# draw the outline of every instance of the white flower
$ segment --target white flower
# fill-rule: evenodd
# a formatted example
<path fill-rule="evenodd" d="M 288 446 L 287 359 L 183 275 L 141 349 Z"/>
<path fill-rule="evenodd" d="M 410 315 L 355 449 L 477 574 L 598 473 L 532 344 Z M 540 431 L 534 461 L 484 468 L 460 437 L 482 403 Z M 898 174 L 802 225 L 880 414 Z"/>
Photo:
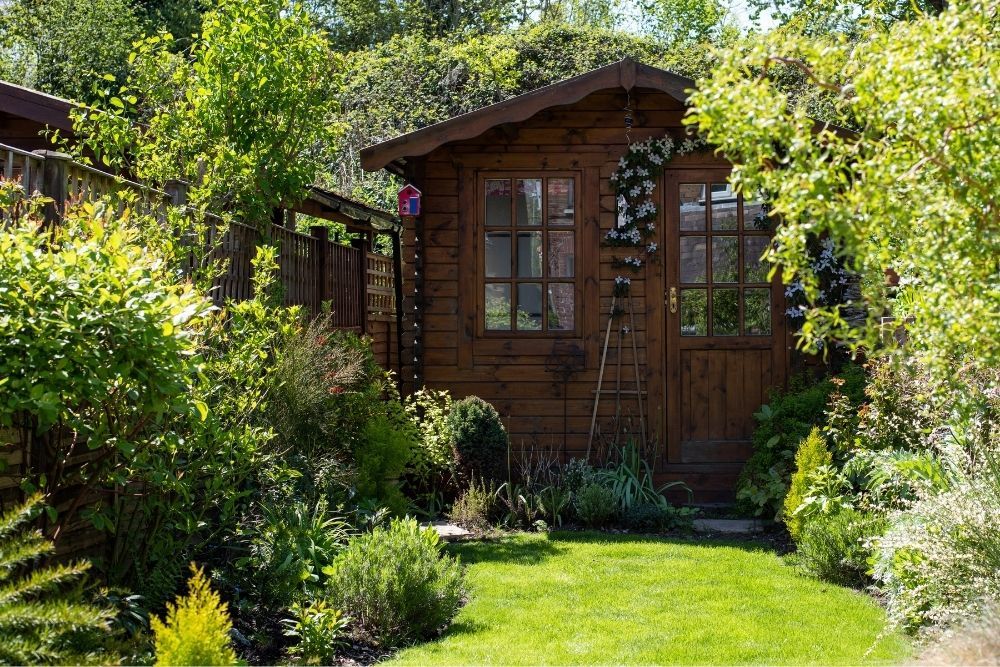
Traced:
<path fill-rule="evenodd" d="M 657 243 L 653 242 L 647 245 L 647 252 L 651 254 L 657 252 L 658 248 L 658 247 Z"/>

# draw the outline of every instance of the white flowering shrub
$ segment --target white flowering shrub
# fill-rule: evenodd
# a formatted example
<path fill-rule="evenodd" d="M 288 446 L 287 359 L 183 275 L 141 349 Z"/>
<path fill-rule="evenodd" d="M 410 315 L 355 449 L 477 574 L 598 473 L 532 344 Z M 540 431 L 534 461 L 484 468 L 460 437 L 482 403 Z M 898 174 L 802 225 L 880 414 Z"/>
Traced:
<path fill-rule="evenodd" d="M 873 574 L 886 595 L 891 621 L 911 630 L 926 625 L 947 625 L 977 612 L 985 600 L 1000 598 L 1000 434 L 997 417 L 1000 398 L 994 385 L 985 392 L 990 405 L 982 412 L 936 434 L 934 439 L 944 473 L 934 482 L 918 487 L 916 499 L 906 507 L 891 513 L 889 530 L 876 542 L 878 554 Z"/>

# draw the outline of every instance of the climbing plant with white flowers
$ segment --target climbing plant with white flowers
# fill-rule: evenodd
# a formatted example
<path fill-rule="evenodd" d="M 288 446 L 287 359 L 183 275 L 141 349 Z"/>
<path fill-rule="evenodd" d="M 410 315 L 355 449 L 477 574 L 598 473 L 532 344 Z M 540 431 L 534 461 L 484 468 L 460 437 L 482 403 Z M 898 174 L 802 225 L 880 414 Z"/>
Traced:
<path fill-rule="evenodd" d="M 618 209 L 618 216 L 615 226 L 605 234 L 604 244 L 608 246 L 634 248 L 635 253 L 615 259 L 614 266 L 637 272 L 648 262 L 658 256 L 658 244 L 650 240 L 655 234 L 655 226 L 658 215 L 658 207 L 653 198 L 657 182 L 666 164 L 677 156 L 693 152 L 705 146 L 704 141 L 688 138 L 678 142 L 670 136 L 660 138 L 650 138 L 630 145 L 626 153 L 619 161 L 617 168 L 610 178 L 616 189 Z M 629 277 L 620 274 L 615 280 L 615 295 L 622 296 L 628 294 L 631 282 Z"/>

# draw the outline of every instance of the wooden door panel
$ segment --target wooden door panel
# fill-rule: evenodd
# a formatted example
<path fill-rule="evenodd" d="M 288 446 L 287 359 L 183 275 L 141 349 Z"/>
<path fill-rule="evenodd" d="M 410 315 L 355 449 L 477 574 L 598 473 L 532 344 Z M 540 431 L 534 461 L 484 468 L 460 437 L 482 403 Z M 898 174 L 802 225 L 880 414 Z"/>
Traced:
<path fill-rule="evenodd" d="M 753 415 L 766 399 L 768 388 L 784 380 L 784 356 L 783 292 L 777 279 L 769 283 L 749 252 L 755 254 L 768 243 L 769 231 L 759 225 L 755 205 L 723 185 L 728 174 L 723 170 L 668 170 L 664 177 L 664 299 L 669 303 L 672 288 L 678 291 L 680 306 L 675 313 L 665 308 L 665 370 L 668 423 L 667 464 L 704 464 L 737 467 L 751 455 L 751 438 L 755 424 Z M 684 294 L 705 295 L 706 314 L 684 310 Z"/>

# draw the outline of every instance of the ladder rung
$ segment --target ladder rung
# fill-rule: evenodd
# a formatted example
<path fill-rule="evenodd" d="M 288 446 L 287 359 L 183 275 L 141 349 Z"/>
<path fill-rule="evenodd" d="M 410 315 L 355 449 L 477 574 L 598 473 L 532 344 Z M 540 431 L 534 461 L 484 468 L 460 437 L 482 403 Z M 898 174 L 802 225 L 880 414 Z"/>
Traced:
<path fill-rule="evenodd" d="M 646 395 L 647 393 L 645 390 L 638 392 L 634 390 L 626 390 L 606 389 L 602 389 L 599 393 L 604 394 L 608 393 L 611 394 L 621 394 L 632 395 L 639 394 Z M 591 393 L 597 394 L 598 392 L 595 388 L 595 390 L 591 390 Z"/>

